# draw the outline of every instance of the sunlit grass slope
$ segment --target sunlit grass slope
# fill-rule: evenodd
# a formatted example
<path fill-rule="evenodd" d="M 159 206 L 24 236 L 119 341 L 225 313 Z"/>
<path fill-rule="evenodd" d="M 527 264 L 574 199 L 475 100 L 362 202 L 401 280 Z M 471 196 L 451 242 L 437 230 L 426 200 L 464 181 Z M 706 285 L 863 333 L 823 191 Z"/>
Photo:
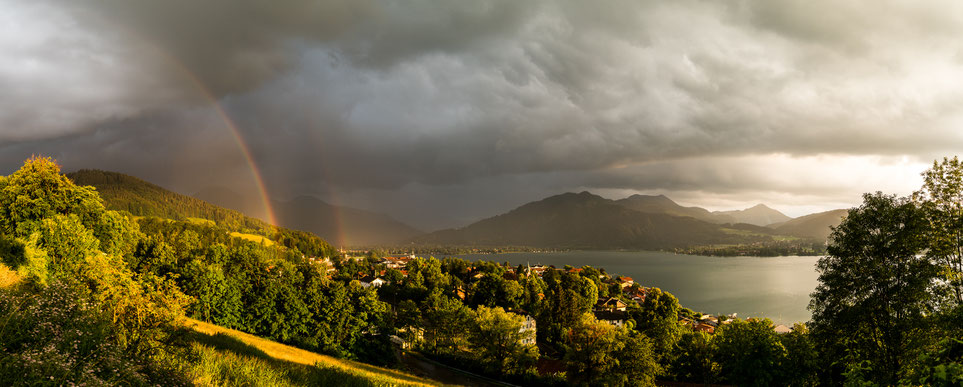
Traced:
<path fill-rule="evenodd" d="M 366 386 L 396 385 L 401 386 L 421 386 L 440 385 L 435 382 L 398 371 L 331 357 L 295 348 L 248 334 L 187 318 L 186 325 L 193 330 L 190 337 L 197 359 L 186 365 L 199 383 L 206 385 L 253 385 L 286 386 L 309 385 Z"/>
<path fill-rule="evenodd" d="M 268 247 L 272 246 L 275 243 L 269 239 L 259 235 L 245 233 L 235 232 L 230 233 L 231 236 L 240 238 L 264 245 Z"/>

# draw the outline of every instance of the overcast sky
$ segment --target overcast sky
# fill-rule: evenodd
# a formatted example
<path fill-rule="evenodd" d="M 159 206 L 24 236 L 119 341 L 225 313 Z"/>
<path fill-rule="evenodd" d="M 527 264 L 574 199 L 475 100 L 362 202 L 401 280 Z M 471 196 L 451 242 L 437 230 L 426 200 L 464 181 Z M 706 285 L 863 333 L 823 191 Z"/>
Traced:
<path fill-rule="evenodd" d="M 763 202 L 792 216 L 859 204 L 861 193 L 878 190 L 906 195 L 921 185 L 919 173 L 937 158 L 955 155 L 963 148 L 963 4 L 957 1 L 559 1 L 256 1 L 0 0 L 0 175 L 12 172 L 31 154 L 53 155 L 66 169 L 97 168 L 129 173 L 186 194 L 221 186 L 255 199 L 259 193 L 240 143 L 217 106 L 234 122 L 274 200 L 309 194 L 333 203 L 381 211 L 426 230 L 465 224 L 553 194 L 587 190 L 615 199 L 635 193 L 664 194 L 683 204 L 718 210 L 748 207 Z"/>

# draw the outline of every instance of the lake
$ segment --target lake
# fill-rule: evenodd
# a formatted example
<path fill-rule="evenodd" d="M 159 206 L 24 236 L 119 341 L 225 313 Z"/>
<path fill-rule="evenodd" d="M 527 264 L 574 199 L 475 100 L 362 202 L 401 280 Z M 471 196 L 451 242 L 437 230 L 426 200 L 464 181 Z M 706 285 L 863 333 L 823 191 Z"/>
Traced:
<path fill-rule="evenodd" d="M 776 323 L 789 325 L 795 322 L 806 322 L 812 317 L 807 308 L 810 295 L 817 285 L 818 276 L 815 267 L 819 257 L 707 257 L 658 252 L 574 251 L 570 252 L 546 253 L 474 254 L 456 256 L 471 261 L 484 260 L 501 262 L 508 261 L 515 265 L 528 263 L 550 265 L 560 268 L 567 264 L 576 267 L 587 265 L 604 269 L 611 275 L 629 276 L 642 286 L 660 288 L 675 295 L 682 305 L 703 313 L 722 314 L 738 313 L 738 317 L 768 317 Z"/>

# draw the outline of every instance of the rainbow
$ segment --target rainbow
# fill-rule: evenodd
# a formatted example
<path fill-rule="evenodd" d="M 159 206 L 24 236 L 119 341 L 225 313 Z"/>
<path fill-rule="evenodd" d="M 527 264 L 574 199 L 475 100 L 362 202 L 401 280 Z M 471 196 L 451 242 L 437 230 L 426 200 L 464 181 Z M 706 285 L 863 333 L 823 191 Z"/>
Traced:
<path fill-rule="evenodd" d="M 219 117 L 225 124 L 245 160 L 258 191 L 263 208 L 270 224 L 275 226 L 279 225 L 276 215 L 260 171 L 250 150 L 236 123 L 224 109 L 222 105 L 206 85 L 183 63 L 156 45 L 148 43 L 162 57 L 187 80 L 193 85 L 204 99 L 210 103 Z M 337 204 L 332 204 L 332 213 L 335 229 L 334 241 L 329 241 L 337 247 L 344 246 L 348 239 L 346 234 L 341 211 Z M 336 192 L 329 187 L 329 196 L 336 199 Z M 322 172 L 327 175 L 322 164 Z"/>
<path fill-rule="evenodd" d="M 268 221 L 272 226 L 277 226 L 278 222 L 259 168 L 252 155 L 246 142 L 241 134 L 237 125 L 230 117 L 224 109 L 222 105 L 209 89 L 201 82 L 199 78 L 182 63 L 161 50 L 157 50 L 164 58 L 188 80 L 192 83 L 203 97 L 210 102 L 216 113 L 225 124 L 236 143 L 250 171 L 255 184 Z"/>

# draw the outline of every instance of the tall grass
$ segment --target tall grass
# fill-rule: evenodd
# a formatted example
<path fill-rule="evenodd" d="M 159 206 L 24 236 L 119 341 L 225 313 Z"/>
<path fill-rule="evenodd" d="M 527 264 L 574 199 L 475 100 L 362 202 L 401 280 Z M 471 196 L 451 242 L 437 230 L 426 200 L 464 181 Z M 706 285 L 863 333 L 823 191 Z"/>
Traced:
<path fill-rule="evenodd" d="M 190 344 L 189 355 L 169 358 L 170 362 L 193 378 L 196 383 L 214 386 L 242 385 L 265 386 L 293 386 L 316 385 L 360 386 L 408 385 L 415 386 L 437 385 L 432 381 L 423 379 L 397 371 L 380 368 L 365 364 L 330 357 L 291 347 L 250 335 L 194 320 L 187 321 L 193 331 L 187 335 Z"/>

